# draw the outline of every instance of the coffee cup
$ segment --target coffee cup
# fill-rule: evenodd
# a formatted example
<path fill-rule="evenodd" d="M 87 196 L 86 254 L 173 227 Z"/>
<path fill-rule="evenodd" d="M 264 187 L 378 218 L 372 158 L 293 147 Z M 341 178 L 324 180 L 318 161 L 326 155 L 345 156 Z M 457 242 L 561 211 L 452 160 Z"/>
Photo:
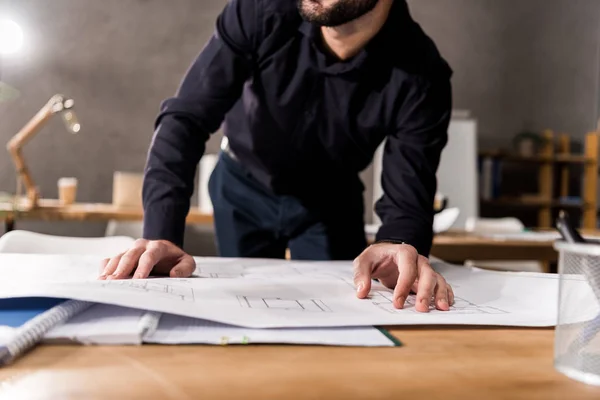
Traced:
<path fill-rule="evenodd" d="M 68 177 L 64 177 L 59 179 L 58 184 L 59 197 L 59 201 L 64 205 L 69 205 L 74 203 L 76 199 L 77 188 L 78 182 L 76 178 Z"/>

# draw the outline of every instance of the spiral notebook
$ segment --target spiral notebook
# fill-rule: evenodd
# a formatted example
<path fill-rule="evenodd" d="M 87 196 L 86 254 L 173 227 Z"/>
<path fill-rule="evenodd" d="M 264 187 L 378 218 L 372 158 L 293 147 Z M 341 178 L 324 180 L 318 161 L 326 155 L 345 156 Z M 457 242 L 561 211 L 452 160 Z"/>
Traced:
<path fill-rule="evenodd" d="M 29 331 L 37 341 L 56 343 L 109 344 L 142 344 L 144 336 L 156 329 L 160 317 L 160 313 L 142 310 L 95 303 L 86 303 L 86 307 L 71 313 L 68 308 L 76 302 L 63 299 L 43 298 L 16 298 L 14 299 L 0 299 L 0 346 L 21 335 L 27 327 L 35 327 L 34 331 Z M 65 313 L 64 318 L 60 318 L 49 321 L 48 316 Z"/>
<path fill-rule="evenodd" d="M 0 366 L 9 364 L 21 355 L 42 341 L 47 332 L 53 328 L 67 321 L 72 317 L 89 308 L 93 303 L 82 301 L 56 299 L 56 303 L 44 309 L 28 308 L 35 315 L 14 330 L 13 334 L 6 338 L 0 345 Z M 24 306 L 19 314 L 22 317 L 27 314 L 27 308 Z M 4 308 L 3 312 L 8 313 L 12 310 Z M 33 299 L 23 299 L 24 304 Z M 47 302 L 52 303 L 51 298 Z M 10 320 L 14 323 L 14 319 Z"/>
<path fill-rule="evenodd" d="M 64 299 L 46 298 L 20 298 L 16 299 L 0 299 L 0 345 L 7 342 L 13 337 L 16 330 L 34 317 L 65 301 Z"/>
<path fill-rule="evenodd" d="M 18 298 L 0 299 L 0 325 L 13 328 L 18 328 L 36 316 L 44 312 L 49 310 L 55 306 L 66 301 L 67 299 L 30 297 L 28 298 Z"/>

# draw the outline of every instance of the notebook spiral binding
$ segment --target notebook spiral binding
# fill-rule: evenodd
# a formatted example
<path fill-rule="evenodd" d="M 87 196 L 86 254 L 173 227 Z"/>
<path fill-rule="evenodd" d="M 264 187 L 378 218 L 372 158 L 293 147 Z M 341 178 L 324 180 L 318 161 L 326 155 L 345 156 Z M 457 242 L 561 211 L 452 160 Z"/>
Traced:
<path fill-rule="evenodd" d="M 14 358 L 23 353 L 40 342 L 48 331 L 59 324 L 68 320 L 75 315 L 90 307 L 95 303 L 75 300 L 68 300 L 35 317 L 27 322 L 16 332 L 15 337 L 3 346 L 0 346 L 0 365 L 7 364 L 11 362 Z"/>

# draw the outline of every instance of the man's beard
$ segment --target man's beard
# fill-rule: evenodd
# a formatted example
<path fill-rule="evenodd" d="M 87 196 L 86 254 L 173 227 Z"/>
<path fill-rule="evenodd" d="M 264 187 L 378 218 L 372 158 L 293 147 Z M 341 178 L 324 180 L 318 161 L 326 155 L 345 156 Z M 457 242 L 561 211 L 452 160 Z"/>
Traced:
<path fill-rule="evenodd" d="M 342 25 L 352 21 L 366 14 L 374 9 L 379 0 L 340 0 L 328 7 L 324 7 L 319 0 L 297 0 L 298 9 L 303 19 L 307 21 L 321 26 L 334 27 Z"/>

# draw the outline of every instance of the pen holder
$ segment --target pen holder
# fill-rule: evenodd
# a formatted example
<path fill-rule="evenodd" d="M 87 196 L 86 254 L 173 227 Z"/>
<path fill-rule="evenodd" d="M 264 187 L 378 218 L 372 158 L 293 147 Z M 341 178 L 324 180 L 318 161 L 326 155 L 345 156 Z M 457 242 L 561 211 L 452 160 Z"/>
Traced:
<path fill-rule="evenodd" d="M 587 384 L 600 386 L 600 244 L 579 244 L 557 241 L 554 246 L 559 253 L 558 271 L 559 275 L 559 295 L 557 324 L 555 334 L 554 365 L 557 370 L 570 378 Z"/>

